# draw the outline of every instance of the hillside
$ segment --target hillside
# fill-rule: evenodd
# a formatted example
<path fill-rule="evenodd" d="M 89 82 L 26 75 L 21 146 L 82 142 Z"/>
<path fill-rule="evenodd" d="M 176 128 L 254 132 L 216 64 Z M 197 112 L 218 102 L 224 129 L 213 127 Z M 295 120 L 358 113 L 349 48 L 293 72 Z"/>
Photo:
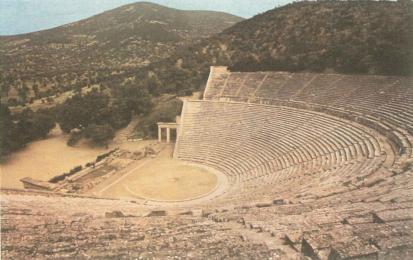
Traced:
<path fill-rule="evenodd" d="M 62 61 L 60 49 L 49 61 L 59 65 L 61 72 L 48 65 L 33 71 L 32 75 L 46 73 L 49 77 L 42 77 L 42 82 L 32 82 L 32 90 L 41 83 L 45 96 L 71 89 L 75 92 L 67 91 L 65 95 L 76 97 L 67 99 L 61 96 L 45 100 L 50 108 L 57 105 L 55 121 L 63 126 L 65 132 L 80 128 L 93 133 L 104 126 L 108 137 L 112 131 L 128 125 L 133 111 L 140 116 L 145 125 L 140 134 L 144 137 L 157 134 L 153 131 L 154 121 L 149 118 L 163 118 L 164 114 L 173 119 L 176 114 L 173 109 L 169 111 L 158 111 L 157 104 L 151 104 L 152 98 L 166 93 L 181 96 L 190 95 L 195 91 L 203 90 L 211 65 L 228 65 L 232 71 L 252 71 L 256 70 L 279 71 L 304 71 L 332 73 L 359 74 L 408 75 L 412 73 L 412 49 L 413 43 L 412 2 L 376 2 L 371 1 L 355 2 L 327 2 L 301 2 L 274 9 L 237 24 L 211 37 L 192 39 L 187 28 L 180 31 L 170 29 L 171 34 L 187 40 L 164 39 L 163 46 L 169 47 L 168 51 L 158 52 L 137 53 L 144 44 L 130 51 L 140 57 L 161 52 L 146 66 L 141 66 L 128 54 L 124 58 L 114 59 L 124 52 L 127 53 L 127 48 L 119 47 L 108 48 L 116 54 L 106 50 L 110 44 L 123 46 L 123 39 L 128 38 L 118 27 L 126 23 L 111 21 L 110 12 L 84 21 L 53 30 L 62 30 L 56 35 L 68 35 L 76 29 L 75 35 L 87 33 L 93 34 L 99 43 L 83 54 L 69 51 L 68 57 L 81 63 Z M 11 64 L 18 64 L 3 81 L 3 88 L 12 86 L 22 98 L 32 77 L 24 76 L 23 71 L 30 71 L 29 61 L 20 63 L 9 60 Z M 145 11 L 143 17 L 156 16 L 160 9 L 176 13 L 186 12 L 159 7 L 157 12 L 152 9 L 154 5 L 141 4 L 137 6 L 149 6 L 151 10 Z M 15 140 L 22 140 L 19 136 L 27 127 L 23 125 L 11 134 L 16 136 Z M 105 40 L 108 34 L 102 32 L 110 27 L 116 36 L 109 41 Z M 40 53 L 36 56 L 27 55 L 40 64 L 43 57 L 51 57 Z M 198 12 L 189 12 L 197 22 L 198 26 L 201 20 Z M 123 12 L 137 5 L 130 5 L 111 12 Z M 25 78 L 25 85 L 9 75 L 19 76 Z M 146 41 L 149 50 L 153 50 L 153 39 Z M 13 50 L 10 46 L 9 51 L 27 51 L 22 46 Z M 41 108 L 45 105 L 38 100 L 33 105 Z M 15 42 L 28 36 L 19 36 L 11 39 Z M 113 63 L 99 67 L 105 60 Z M 29 35 L 40 35 L 51 31 L 47 31 Z M 15 113 L 17 109 L 13 107 L 11 112 Z M 26 57 L 18 54 L 14 57 Z M 97 33 L 93 28 L 100 28 Z M 64 104 L 57 107 L 58 102 Z M 127 19 L 122 14 L 118 16 Z M 98 26 L 100 22 L 105 26 Z M 53 77 L 53 73 L 60 76 Z"/>
<path fill-rule="evenodd" d="M 193 43 L 200 39 L 213 35 L 243 19 L 238 17 L 224 13 L 205 11 L 184 11 L 173 9 L 150 3 L 141 2 L 124 6 L 81 21 L 48 30 L 27 34 L 15 36 L 0 37 L 0 70 L 2 75 L 0 83 L 3 97 L 7 96 L 15 99 L 12 103 L 28 101 L 33 97 L 38 98 L 102 82 L 106 78 L 121 74 L 163 59 L 171 55 L 177 47 Z"/>
<path fill-rule="evenodd" d="M 232 71 L 304 71 L 353 74 L 410 75 L 413 71 L 412 63 L 413 59 L 413 25 L 412 21 L 413 7 L 412 2 L 382 2 L 370 1 L 332 2 L 302 2 L 290 4 L 283 7 L 274 9 L 239 23 L 221 33 L 192 46 L 188 49 L 179 51 L 172 57 L 150 67 L 150 74 L 157 76 L 164 86 L 169 86 L 169 91 L 184 91 L 184 89 L 200 87 L 207 77 L 210 65 L 225 65 L 230 67 Z M 179 60 L 180 68 L 175 66 Z M 170 86 L 178 86 L 176 90 Z"/>
<path fill-rule="evenodd" d="M 413 32 L 412 28 L 413 14 L 412 2 L 404 4 L 397 2 L 383 2 L 369 1 L 343 2 L 336 2 L 300 3 L 290 5 L 270 11 L 251 20 L 240 23 L 229 29 L 207 47 L 214 50 L 219 46 L 228 46 L 228 55 L 232 57 L 234 67 L 240 70 L 282 70 L 299 71 L 304 70 L 321 71 L 330 70 L 342 73 L 371 74 L 409 74 L 409 63 L 412 57 Z"/>

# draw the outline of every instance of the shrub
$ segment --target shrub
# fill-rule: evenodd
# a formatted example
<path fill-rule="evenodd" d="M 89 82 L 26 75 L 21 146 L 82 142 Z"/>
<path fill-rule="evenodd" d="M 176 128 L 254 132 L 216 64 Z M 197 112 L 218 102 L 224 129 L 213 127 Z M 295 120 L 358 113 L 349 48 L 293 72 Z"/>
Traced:
<path fill-rule="evenodd" d="M 70 174 L 73 174 L 78 172 L 82 170 L 82 166 L 78 166 L 74 167 L 71 171 L 70 169 Z"/>
<path fill-rule="evenodd" d="M 56 176 L 49 180 L 49 182 L 53 183 L 57 183 L 64 180 L 65 178 L 69 177 L 82 170 L 84 168 L 81 166 L 77 166 L 72 169 L 71 169 L 69 173 L 64 173 L 60 175 Z"/>
<path fill-rule="evenodd" d="M 80 140 L 82 138 L 83 134 L 82 132 L 72 132 L 70 135 L 69 140 L 68 138 L 67 145 L 69 146 L 73 146 L 77 144 Z"/>
<path fill-rule="evenodd" d="M 114 129 L 110 126 L 106 124 L 104 125 L 99 125 L 91 124 L 86 128 L 85 133 L 85 137 L 90 139 L 96 144 L 102 146 L 106 146 L 108 145 L 108 141 L 112 139 L 114 136 Z"/>
<path fill-rule="evenodd" d="M 112 150 L 107 153 L 97 156 L 96 161 L 96 163 L 100 161 L 109 156 L 116 151 L 118 150 L 116 149 L 114 149 Z"/>

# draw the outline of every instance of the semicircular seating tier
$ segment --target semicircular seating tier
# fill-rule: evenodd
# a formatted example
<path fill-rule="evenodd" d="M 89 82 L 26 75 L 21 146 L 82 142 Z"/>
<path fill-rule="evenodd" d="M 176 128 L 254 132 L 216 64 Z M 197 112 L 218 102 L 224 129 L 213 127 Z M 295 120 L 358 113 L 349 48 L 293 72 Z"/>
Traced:
<path fill-rule="evenodd" d="M 397 165 L 405 154 L 397 153 L 388 138 L 359 123 L 313 111 L 283 106 L 235 102 L 211 101 L 186 101 L 183 108 L 180 130 L 174 156 L 178 159 L 211 167 L 226 175 L 230 183 L 229 188 L 222 198 L 214 198 L 213 205 L 232 203 L 234 205 L 280 196 L 291 198 L 298 196 L 318 197 L 333 193 L 349 191 L 356 186 L 361 185 L 378 172 L 384 174 Z"/>
<path fill-rule="evenodd" d="M 413 226 L 412 159 L 413 94 L 413 79 L 404 77 L 366 76 L 305 73 L 261 72 L 248 73 L 230 72 L 224 67 L 213 68 L 206 87 L 203 101 L 186 101 L 181 116 L 181 126 L 174 154 L 175 158 L 212 167 L 226 175 L 230 184 L 225 194 L 206 203 L 206 207 L 223 207 L 209 217 L 220 222 L 238 222 L 258 232 L 267 232 L 280 240 L 280 244 L 288 244 L 301 254 L 293 256 L 298 258 L 304 255 L 312 259 L 393 259 L 402 259 L 413 253 L 413 232 L 408 230 Z"/>
<path fill-rule="evenodd" d="M 408 77 L 365 75 L 353 75 L 279 72 L 231 72 L 225 67 L 211 67 L 211 71 L 204 95 L 204 100 L 238 101 L 254 103 L 283 105 L 317 111 L 356 121 L 369 127 L 389 137 L 396 146 L 402 152 L 410 147 L 413 140 L 411 136 L 413 132 L 413 77 Z M 407 154 L 412 152 L 406 150 Z"/>
<path fill-rule="evenodd" d="M 176 159 L 209 167 L 226 176 L 227 182 L 216 195 L 177 206 L 154 205 L 133 201 L 87 198 L 65 194 L 2 191 L 2 257 L 19 259 L 54 258 L 81 259 L 85 258 L 148 259 L 156 258 L 235 259 L 411 259 L 413 254 L 413 163 L 412 159 L 413 93 L 412 79 L 399 77 L 274 72 L 260 72 L 248 73 L 230 72 L 224 67 L 213 67 L 204 95 L 204 100 L 184 102 L 174 155 Z"/>

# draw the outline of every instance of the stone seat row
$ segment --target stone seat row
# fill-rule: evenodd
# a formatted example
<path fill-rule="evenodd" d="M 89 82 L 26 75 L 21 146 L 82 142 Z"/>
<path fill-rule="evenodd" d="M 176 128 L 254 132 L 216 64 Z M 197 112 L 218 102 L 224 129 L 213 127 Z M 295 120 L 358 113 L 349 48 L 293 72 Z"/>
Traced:
<path fill-rule="evenodd" d="M 18 204 L 19 196 L 3 196 L 2 203 L 2 231 L 1 257 L 7 259 L 88 259 L 92 258 L 107 259 L 152 259 L 185 258 L 189 257 L 197 259 L 206 257 L 217 258 L 230 258 L 234 259 L 259 257 L 263 259 L 273 257 L 275 252 L 268 248 L 265 244 L 241 238 L 242 234 L 237 231 L 232 231 L 226 227 L 203 218 L 188 216 L 147 217 L 127 216 L 120 214 L 96 214 L 93 209 L 89 209 L 79 204 L 76 199 L 68 198 L 59 201 L 52 198 L 43 202 L 42 196 L 25 196 L 27 201 L 31 201 L 32 205 L 24 204 Z M 63 201 L 77 209 L 78 213 L 74 215 L 70 214 L 71 208 L 52 211 L 47 208 L 60 208 L 58 204 Z M 111 211 L 119 208 L 114 205 L 107 204 L 104 210 Z M 86 199 L 86 204 L 90 205 Z"/>
<path fill-rule="evenodd" d="M 265 101 L 261 100 L 257 100 L 253 101 L 266 104 L 289 106 L 316 111 L 342 118 L 361 124 L 369 128 L 373 131 L 380 134 L 386 137 L 388 143 L 401 161 L 405 161 L 412 157 L 412 149 L 413 137 L 411 134 L 411 130 L 401 128 L 387 121 L 380 121 L 380 119 L 375 117 L 358 113 L 354 111 L 338 109 L 331 107 L 314 105 L 294 102 L 287 102 L 278 100 L 266 99 Z"/>
<path fill-rule="evenodd" d="M 409 193 L 413 183 L 410 170 L 401 174 L 382 176 L 384 181 L 347 189 L 346 191 L 310 200 L 303 196 L 294 198 L 294 190 L 286 193 L 279 192 L 278 197 L 272 195 L 273 203 L 258 203 L 254 206 L 237 206 L 236 200 L 222 205 L 231 205 L 235 207 L 219 210 L 208 217 L 218 222 L 235 222 L 240 223 L 258 232 L 266 232 L 281 240 L 279 244 L 280 249 L 287 245 L 291 246 L 300 255 L 315 259 L 410 259 L 413 252 L 413 194 Z M 301 195 L 308 191 L 308 186 L 300 184 L 304 191 L 300 191 Z"/>
<path fill-rule="evenodd" d="M 218 198 L 211 202 L 215 205 L 239 205 L 249 201 L 257 201 L 278 196 L 286 196 L 289 198 L 300 197 L 304 194 L 310 195 L 314 198 L 317 198 L 344 191 L 351 189 L 355 185 L 361 185 L 362 181 L 367 178 L 375 171 L 379 164 L 378 159 L 371 159 L 361 162 L 349 162 L 344 165 L 330 168 L 314 170 L 303 169 L 299 166 L 289 168 L 274 173 L 270 173 L 253 176 L 252 174 L 246 179 L 239 178 L 236 182 L 237 184 L 233 185 L 222 198 Z M 344 182 L 347 186 L 343 185 Z"/>
<path fill-rule="evenodd" d="M 340 107 L 385 119 L 409 131 L 413 132 L 413 79 L 406 77 L 326 74 L 304 73 L 266 72 L 240 73 L 228 72 L 221 74 L 212 74 L 210 78 L 221 77 L 226 79 L 220 82 L 211 82 L 217 84 L 210 84 L 204 96 L 206 100 L 218 100 L 224 96 L 228 100 L 247 100 L 264 98 L 291 101 L 295 101 L 339 108 Z M 242 84 L 236 84 L 228 85 L 227 82 L 242 82 Z M 215 94 L 210 93 L 209 90 L 215 90 Z M 248 82 L 248 78 L 256 79 Z M 255 90 L 242 91 L 255 88 Z"/>
<path fill-rule="evenodd" d="M 303 119 L 298 112 L 286 114 L 283 121 L 276 118 L 269 120 L 265 117 L 259 107 L 251 109 L 252 113 L 243 113 L 253 118 L 254 126 L 242 125 L 238 131 L 225 127 L 225 123 L 230 124 L 229 120 L 248 121 L 248 118 L 244 118 L 231 111 L 222 111 L 214 104 L 215 113 L 213 117 L 208 118 L 198 115 L 185 114 L 185 125 L 182 129 L 182 134 L 185 138 L 180 139 L 177 145 L 178 151 L 182 150 L 182 154 L 196 158 L 215 158 L 221 161 L 226 158 L 232 153 L 234 159 L 248 162 L 247 158 L 259 154 L 264 161 L 290 153 L 288 157 L 295 163 L 305 161 L 310 157 L 314 158 L 330 154 L 340 154 L 340 157 L 353 157 L 351 153 L 369 157 L 379 156 L 381 152 L 380 144 L 374 137 L 349 124 L 327 120 L 323 117 L 316 117 L 310 113 Z M 298 149 L 306 144 L 312 148 Z M 178 149 L 184 144 L 188 149 Z M 273 108 L 273 112 L 277 112 L 277 108 Z M 261 121 L 256 118 L 261 115 Z M 230 106 L 228 103 L 221 106 Z M 236 160 L 235 165 L 240 165 Z M 240 104 L 234 104 L 237 108 Z M 306 122 L 309 126 L 302 124 Z"/>

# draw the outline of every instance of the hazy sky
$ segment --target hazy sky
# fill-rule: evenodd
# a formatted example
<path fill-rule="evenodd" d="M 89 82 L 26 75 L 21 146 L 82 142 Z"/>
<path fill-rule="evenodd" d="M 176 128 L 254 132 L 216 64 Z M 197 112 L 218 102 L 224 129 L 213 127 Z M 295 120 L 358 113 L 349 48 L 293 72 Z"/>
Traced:
<path fill-rule="evenodd" d="M 0 35 L 9 35 L 37 31 L 54 27 L 78 20 L 127 4 L 140 1 L 134 0 L 0 0 Z M 179 9 L 194 10 L 208 10 L 223 11 L 247 18 L 254 16 L 256 14 L 272 9 L 276 6 L 287 4 L 291 0 L 149 0 L 146 2 L 153 2 L 175 8 Z"/>

